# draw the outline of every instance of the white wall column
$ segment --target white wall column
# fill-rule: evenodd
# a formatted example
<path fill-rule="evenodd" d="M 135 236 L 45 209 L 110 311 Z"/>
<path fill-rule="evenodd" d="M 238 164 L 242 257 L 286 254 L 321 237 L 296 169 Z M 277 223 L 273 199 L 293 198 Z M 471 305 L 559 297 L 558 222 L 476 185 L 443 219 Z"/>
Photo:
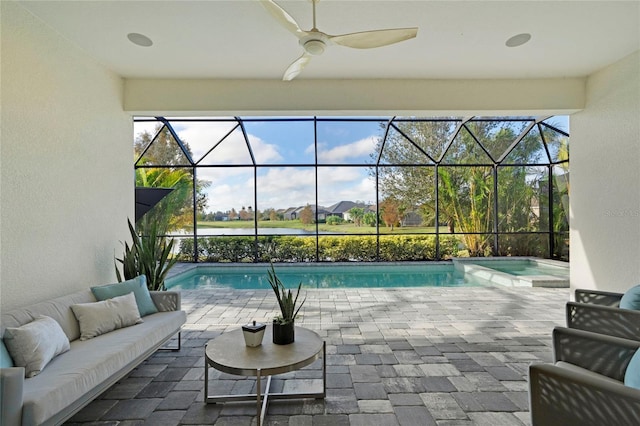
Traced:
<path fill-rule="evenodd" d="M 570 241 L 571 283 L 572 288 L 588 288 L 621 292 L 632 286 L 640 283 L 640 52 L 636 53 L 590 76 L 587 83 L 587 103 L 585 109 L 571 117 L 570 169 L 571 173 L 570 203 L 571 219 Z"/>

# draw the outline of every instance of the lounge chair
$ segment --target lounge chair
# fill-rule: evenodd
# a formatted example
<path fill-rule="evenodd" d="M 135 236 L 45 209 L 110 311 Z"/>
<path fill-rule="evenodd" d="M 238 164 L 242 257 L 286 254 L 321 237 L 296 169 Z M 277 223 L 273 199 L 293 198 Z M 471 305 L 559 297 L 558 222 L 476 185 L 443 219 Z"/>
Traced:
<path fill-rule="evenodd" d="M 640 347 L 640 341 L 625 339 L 561 327 L 553 329 L 554 364 L 534 364 L 529 367 L 530 404 L 532 426 L 573 426 L 632 425 L 636 426 L 640 424 L 640 389 L 626 385 L 640 386 L 640 355 L 634 356 Z"/>
<path fill-rule="evenodd" d="M 620 293 L 578 289 L 575 293 L 575 302 L 568 302 L 566 306 L 567 327 L 577 329 L 640 341 L 640 310 L 628 309 L 623 309 L 619 307 L 624 294 Z"/>

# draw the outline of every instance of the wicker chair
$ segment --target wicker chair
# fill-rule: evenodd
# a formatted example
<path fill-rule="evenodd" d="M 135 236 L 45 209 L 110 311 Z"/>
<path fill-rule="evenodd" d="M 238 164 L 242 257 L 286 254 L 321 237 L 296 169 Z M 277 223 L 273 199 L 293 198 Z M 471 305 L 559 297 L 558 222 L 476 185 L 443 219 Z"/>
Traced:
<path fill-rule="evenodd" d="M 553 332 L 554 359 L 555 364 L 534 364 L 529 367 L 530 404 L 532 426 L 573 426 L 632 425 L 636 426 L 640 424 L 640 390 L 624 385 L 624 376 L 629 362 L 640 346 L 640 342 L 631 340 L 560 327 L 556 327 Z"/>
<path fill-rule="evenodd" d="M 610 292 L 577 289 L 575 293 L 575 302 L 568 302 L 566 306 L 567 326 L 571 328 L 584 330 L 634 340 L 640 340 L 640 311 L 618 308 L 619 304 L 623 294 Z"/>

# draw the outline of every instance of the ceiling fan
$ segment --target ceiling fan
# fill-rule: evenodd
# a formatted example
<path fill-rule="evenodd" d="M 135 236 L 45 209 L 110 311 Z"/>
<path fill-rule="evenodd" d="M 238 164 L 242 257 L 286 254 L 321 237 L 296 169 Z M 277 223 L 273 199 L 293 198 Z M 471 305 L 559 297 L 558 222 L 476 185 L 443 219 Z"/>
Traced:
<path fill-rule="evenodd" d="M 329 45 L 334 44 L 352 48 L 365 49 L 380 47 L 396 43 L 416 37 L 418 27 L 375 30 L 338 35 L 329 35 L 317 29 L 316 22 L 316 0 L 311 0 L 313 9 L 313 28 L 308 31 L 302 30 L 293 17 L 272 0 L 259 0 L 262 4 L 278 21 L 284 27 L 298 37 L 299 43 L 304 49 L 303 54 L 288 67 L 283 76 L 283 81 L 290 81 L 300 74 L 312 57 L 322 54 Z"/>

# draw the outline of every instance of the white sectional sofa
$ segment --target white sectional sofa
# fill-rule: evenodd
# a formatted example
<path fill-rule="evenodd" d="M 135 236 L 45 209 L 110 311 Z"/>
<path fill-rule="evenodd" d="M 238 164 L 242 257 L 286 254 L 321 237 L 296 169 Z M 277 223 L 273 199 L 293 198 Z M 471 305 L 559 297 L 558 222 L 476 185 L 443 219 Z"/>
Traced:
<path fill-rule="evenodd" d="M 141 317 L 143 322 L 108 332 L 87 340 L 80 340 L 81 329 L 71 306 L 77 304 L 92 303 L 98 301 L 90 288 L 59 298 L 3 313 L 0 317 L 0 336 L 5 336 L 6 327 L 19 327 L 29 323 L 41 315 L 53 318 L 61 327 L 70 342 L 70 350 L 53 358 L 39 374 L 30 378 L 25 378 L 25 367 L 0 368 L 0 426 L 34 425 L 57 425 L 62 423 L 127 374 L 169 340 L 177 334 L 179 347 L 179 333 L 186 320 L 186 313 L 181 310 L 180 292 L 149 292 L 158 312 Z"/>

